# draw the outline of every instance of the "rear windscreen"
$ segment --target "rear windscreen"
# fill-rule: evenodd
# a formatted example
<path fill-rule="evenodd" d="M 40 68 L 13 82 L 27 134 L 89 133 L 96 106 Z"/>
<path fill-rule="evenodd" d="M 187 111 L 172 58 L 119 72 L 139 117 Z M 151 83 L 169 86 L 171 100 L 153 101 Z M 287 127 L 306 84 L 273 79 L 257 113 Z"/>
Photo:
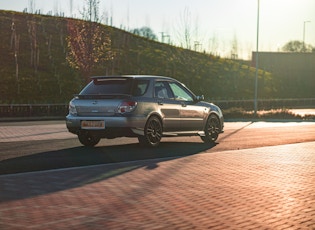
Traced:
<path fill-rule="evenodd" d="M 132 79 L 120 78 L 103 78 L 99 79 L 94 79 L 88 86 L 84 88 L 80 94 L 81 95 L 105 95 L 130 94 L 131 92 L 131 83 Z"/>

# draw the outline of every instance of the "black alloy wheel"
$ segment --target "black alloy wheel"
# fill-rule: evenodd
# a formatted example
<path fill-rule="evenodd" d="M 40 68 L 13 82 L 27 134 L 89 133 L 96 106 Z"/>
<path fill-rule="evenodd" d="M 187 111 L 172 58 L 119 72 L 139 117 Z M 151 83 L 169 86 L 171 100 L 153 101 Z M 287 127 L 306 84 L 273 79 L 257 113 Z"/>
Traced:
<path fill-rule="evenodd" d="M 144 136 L 139 136 L 138 139 L 140 144 L 151 147 L 155 147 L 158 146 L 161 140 L 162 136 L 162 126 L 161 122 L 158 117 L 154 116 L 153 116 L 149 118 L 145 126 L 144 132 Z"/>
<path fill-rule="evenodd" d="M 80 131 L 78 135 L 78 138 L 81 144 L 83 144 L 85 146 L 92 147 L 98 144 L 101 138 L 91 134 L 92 133 L 90 133 L 86 131 Z"/>
<path fill-rule="evenodd" d="M 211 114 L 208 119 L 204 130 L 205 136 L 201 136 L 201 139 L 206 143 L 214 143 L 218 138 L 220 131 L 220 123 L 219 119 L 216 115 L 212 114 Z"/>

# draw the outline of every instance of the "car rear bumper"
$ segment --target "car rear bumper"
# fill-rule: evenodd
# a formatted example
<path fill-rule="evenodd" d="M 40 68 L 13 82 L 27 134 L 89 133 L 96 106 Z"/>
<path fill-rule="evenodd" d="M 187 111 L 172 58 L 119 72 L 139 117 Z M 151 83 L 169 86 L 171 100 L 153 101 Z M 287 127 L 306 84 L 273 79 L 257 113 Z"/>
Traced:
<path fill-rule="evenodd" d="M 138 134 L 143 134 L 143 130 L 146 122 L 146 118 L 144 117 L 134 117 L 136 116 L 130 117 L 123 117 L 125 116 L 117 117 L 85 117 L 79 116 L 67 115 L 66 118 L 66 125 L 69 131 L 69 132 L 77 134 L 80 130 L 83 130 L 81 126 L 81 122 L 84 121 L 104 121 L 105 123 L 105 129 L 93 128 L 84 128 L 84 130 L 88 131 L 92 131 L 97 133 L 101 133 L 103 131 L 109 132 L 109 130 L 120 130 L 122 131 L 130 129 L 133 133 Z"/>

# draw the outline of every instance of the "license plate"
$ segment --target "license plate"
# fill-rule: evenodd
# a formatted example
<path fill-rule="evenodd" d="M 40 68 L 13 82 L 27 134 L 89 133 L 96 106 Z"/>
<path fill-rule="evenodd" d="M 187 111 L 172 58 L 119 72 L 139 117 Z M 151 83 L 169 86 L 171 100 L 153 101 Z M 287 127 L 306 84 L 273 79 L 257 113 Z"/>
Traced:
<path fill-rule="evenodd" d="M 85 121 L 81 121 L 81 128 L 84 129 L 105 129 L 105 121 L 99 120 L 83 120 Z"/>

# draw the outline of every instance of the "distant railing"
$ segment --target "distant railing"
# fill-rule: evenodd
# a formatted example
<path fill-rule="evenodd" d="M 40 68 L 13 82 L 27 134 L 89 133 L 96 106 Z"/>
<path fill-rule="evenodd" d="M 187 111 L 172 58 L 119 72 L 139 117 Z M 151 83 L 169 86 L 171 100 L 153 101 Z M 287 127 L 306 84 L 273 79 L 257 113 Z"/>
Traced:
<path fill-rule="evenodd" d="M 8 104 L 0 104 L 0 118 L 37 117 L 57 117 L 64 118 L 68 113 L 68 104 Z M 258 110 L 282 109 L 283 108 L 315 108 L 315 98 L 307 98 L 305 99 L 282 99 L 262 100 L 258 100 Z M 245 110 L 253 110 L 254 106 L 254 100 L 215 100 L 214 103 L 218 105 L 222 109 L 237 108 L 241 108 Z"/>
<path fill-rule="evenodd" d="M 68 104 L 14 104 L 8 105 L 0 104 L 0 117 L 40 117 L 44 116 L 51 117 L 64 117 L 67 115 L 68 111 Z"/>
<path fill-rule="evenodd" d="M 315 108 L 315 98 L 303 98 L 301 99 L 265 99 L 257 100 L 257 104 L 258 110 L 283 109 L 284 108 L 290 109 L 288 108 Z M 254 100 L 219 100 L 215 101 L 212 101 L 222 109 L 237 108 L 241 108 L 245 110 L 254 110 Z"/>

